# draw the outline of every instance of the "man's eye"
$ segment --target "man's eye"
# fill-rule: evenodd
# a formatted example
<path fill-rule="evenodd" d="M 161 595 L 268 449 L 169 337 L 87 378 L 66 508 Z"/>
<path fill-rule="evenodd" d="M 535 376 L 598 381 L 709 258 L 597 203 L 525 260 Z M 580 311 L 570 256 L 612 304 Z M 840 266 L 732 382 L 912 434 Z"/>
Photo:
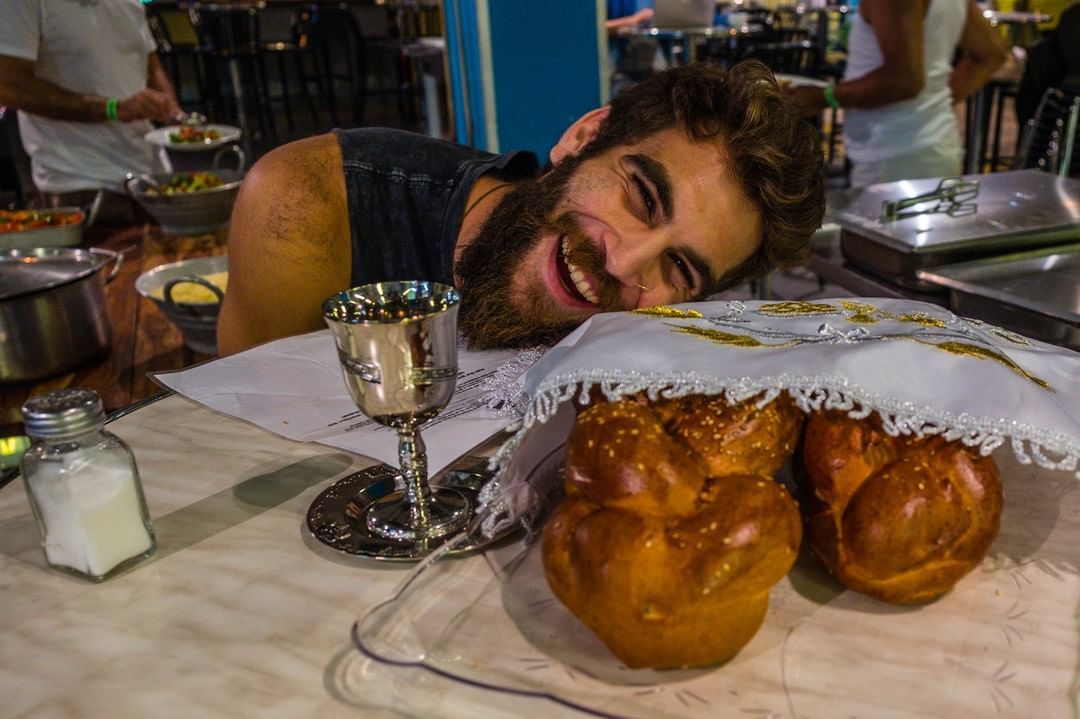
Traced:
<path fill-rule="evenodd" d="M 656 206 L 656 203 L 645 182 L 639 176 L 633 175 L 632 179 L 642 199 L 646 212 L 647 219 L 651 220 Z"/>
<path fill-rule="evenodd" d="M 670 253 L 669 257 L 672 263 L 681 274 L 685 280 L 686 284 L 686 289 L 692 292 L 694 291 L 694 276 L 686 260 L 676 253 Z"/>

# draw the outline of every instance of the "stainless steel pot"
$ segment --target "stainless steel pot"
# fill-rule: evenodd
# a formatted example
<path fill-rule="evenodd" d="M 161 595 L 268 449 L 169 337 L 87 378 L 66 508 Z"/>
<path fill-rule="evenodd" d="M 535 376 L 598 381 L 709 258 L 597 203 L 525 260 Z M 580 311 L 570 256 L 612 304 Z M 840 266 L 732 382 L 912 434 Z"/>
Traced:
<path fill-rule="evenodd" d="M 116 276 L 122 263 L 122 255 L 108 250 L 46 247 L 0 251 L 0 382 L 29 381 L 68 371 L 82 364 L 106 356 L 111 345 L 111 328 L 104 300 L 104 285 Z M 106 275 L 103 269 L 111 261 L 114 268 Z"/>

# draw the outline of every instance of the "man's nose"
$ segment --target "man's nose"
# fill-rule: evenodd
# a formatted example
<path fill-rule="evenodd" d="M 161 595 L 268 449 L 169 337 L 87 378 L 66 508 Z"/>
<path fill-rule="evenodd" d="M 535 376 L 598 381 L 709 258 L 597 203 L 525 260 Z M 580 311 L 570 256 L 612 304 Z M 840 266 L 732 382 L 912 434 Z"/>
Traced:
<path fill-rule="evenodd" d="M 668 288 L 663 276 L 663 261 L 671 242 L 670 231 L 666 228 L 649 228 L 645 230 L 632 230 L 615 234 L 607 241 L 605 270 L 628 290 L 627 294 L 638 295 L 645 289 L 655 296 L 659 291 Z"/>

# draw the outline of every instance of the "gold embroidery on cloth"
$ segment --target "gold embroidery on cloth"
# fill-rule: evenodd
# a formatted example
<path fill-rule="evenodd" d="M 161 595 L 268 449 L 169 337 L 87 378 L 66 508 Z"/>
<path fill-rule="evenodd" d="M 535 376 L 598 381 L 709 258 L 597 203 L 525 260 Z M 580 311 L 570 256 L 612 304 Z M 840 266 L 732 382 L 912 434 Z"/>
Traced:
<path fill-rule="evenodd" d="M 824 303 L 815 303 L 804 301 L 788 301 L 761 305 L 758 309 L 759 313 L 768 316 L 778 317 L 791 316 L 810 316 L 839 314 L 839 309 L 832 305 Z"/>
<path fill-rule="evenodd" d="M 699 319 L 704 318 L 702 314 L 695 310 L 682 310 L 668 306 L 662 305 L 658 305 L 650 307 L 631 310 L 635 314 L 668 318 L 689 319 Z"/>
<path fill-rule="evenodd" d="M 772 345 L 763 343 L 752 336 L 730 333 L 715 329 L 692 326 L 669 325 L 676 332 L 702 338 L 720 344 L 748 348 L 768 347 L 773 348 L 786 347 L 801 344 L 801 340 Z"/>
<path fill-rule="evenodd" d="M 900 322 L 913 323 L 928 327 L 945 328 L 946 326 L 944 321 L 934 317 L 925 312 L 916 312 L 901 315 L 897 318 Z"/>
<path fill-rule="evenodd" d="M 927 342 L 920 340 L 916 340 L 923 344 L 927 344 L 952 354 L 973 357 L 977 359 L 989 359 L 999 363 L 1044 389 L 1053 391 L 1051 385 L 1044 380 L 1031 374 L 1005 355 L 988 348 L 963 342 L 949 341 L 939 343 Z"/>
<path fill-rule="evenodd" d="M 873 313 L 878 310 L 875 306 L 868 304 L 849 301 L 842 301 L 841 305 L 845 310 L 855 313 L 845 317 L 847 321 L 858 324 L 872 324 L 877 322 L 878 318 L 874 317 Z"/>

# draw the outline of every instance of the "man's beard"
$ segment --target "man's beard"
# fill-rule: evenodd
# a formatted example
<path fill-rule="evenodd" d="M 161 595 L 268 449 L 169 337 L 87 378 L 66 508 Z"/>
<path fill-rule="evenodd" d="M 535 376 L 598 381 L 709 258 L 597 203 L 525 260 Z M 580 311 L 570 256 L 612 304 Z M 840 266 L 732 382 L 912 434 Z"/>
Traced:
<path fill-rule="evenodd" d="M 599 307 L 610 308 L 618 307 L 619 284 L 605 272 L 599 251 L 585 237 L 574 217 L 568 213 L 552 218 L 580 161 L 577 156 L 566 158 L 545 175 L 519 183 L 507 193 L 482 226 L 477 235 L 463 250 L 454 268 L 462 298 L 458 325 L 470 348 L 477 349 L 504 347 L 520 348 L 554 344 L 578 326 L 580 319 L 567 317 L 565 309 L 556 304 L 543 285 L 527 287 L 523 293 L 515 292 L 514 281 L 524 271 L 522 264 L 544 233 L 549 231 L 568 237 L 573 264 L 598 280 Z"/>

